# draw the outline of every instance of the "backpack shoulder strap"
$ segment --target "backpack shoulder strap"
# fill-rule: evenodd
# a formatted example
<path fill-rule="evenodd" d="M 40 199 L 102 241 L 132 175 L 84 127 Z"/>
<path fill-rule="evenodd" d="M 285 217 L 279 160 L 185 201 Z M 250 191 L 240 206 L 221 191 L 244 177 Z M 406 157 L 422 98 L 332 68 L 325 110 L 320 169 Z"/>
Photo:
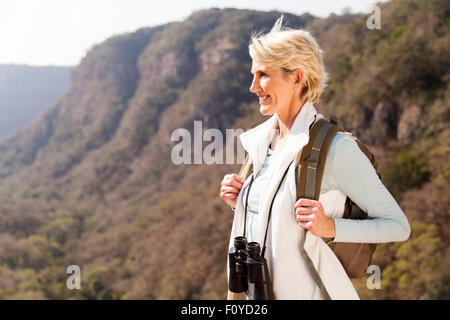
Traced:
<path fill-rule="evenodd" d="M 297 199 L 302 197 L 311 199 L 318 200 L 320 194 L 320 190 L 327 154 L 332 140 L 336 133 L 343 130 L 338 127 L 336 123 L 326 121 L 325 119 L 319 119 L 313 126 L 310 131 L 309 140 L 308 144 L 304 146 L 297 158 L 296 177 L 297 175 Z M 310 271 L 311 275 L 317 284 L 323 296 L 327 300 L 332 300 L 319 274 L 304 247 L 307 231 L 306 229 L 303 234 L 303 244 L 301 251 L 304 257 Z"/>
<path fill-rule="evenodd" d="M 249 177 L 253 170 L 253 165 L 249 157 L 249 155 L 247 152 L 245 160 L 240 170 L 239 175 L 245 179 L 247 179 L 247 177 Z"/>
<path fill-rule="evenodd" d="M 311 129 L 308 143 L 302 150 L 298 156 L 297 161 L 297 199 L 304 197 L 311 199 L 318 200 L 328 151 L 332 141 L 337 132 L 344 130 L 335 124 L 324 119 L 320 119 L 315 123 Z"/>

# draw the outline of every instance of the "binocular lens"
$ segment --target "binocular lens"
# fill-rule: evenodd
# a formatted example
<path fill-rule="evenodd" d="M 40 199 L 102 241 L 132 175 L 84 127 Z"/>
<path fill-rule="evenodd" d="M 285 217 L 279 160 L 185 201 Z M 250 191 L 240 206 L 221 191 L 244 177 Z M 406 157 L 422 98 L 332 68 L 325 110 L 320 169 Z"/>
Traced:
<path fill-rule="evenodd" d="M 239 237 L 235 237 L 234 242 L 234 247 L 238 250 L 244 250 L 246 246 L 247 242 L 247 241 L 246 237 L 242 236 L 237 236 Z"/>
<path fill-rule="evenodd" d="M 246 248 L 246 252 L 249 256 L 254 258 L 259 256 L 260 254 L 260 245 L 256 242 L 249 242 L 251 243 L 247 243 Z"/>

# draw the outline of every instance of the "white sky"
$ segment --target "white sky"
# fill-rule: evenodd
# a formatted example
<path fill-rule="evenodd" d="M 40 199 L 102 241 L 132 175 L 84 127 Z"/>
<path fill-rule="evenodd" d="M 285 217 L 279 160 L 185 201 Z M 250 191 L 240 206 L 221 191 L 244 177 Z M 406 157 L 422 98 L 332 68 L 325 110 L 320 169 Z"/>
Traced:
<path fill-rule="evenodd" d="M 104 41 L 112 35 L 135 31 L 141 27 L 152 26 L 169 22 L 183 20 L 196 10 L 214 7 L 223 8 L 229 7 L 251 9 L 264 11 L 277 10 L 300 14 L 307 12 L 320 17 L 326 17 L 333 12 L 339 15 L 344 7 L 350 8 L 353 13 L 362 12 L 369 13 L 372 5 L 378 2 L 386 2 L 386 0 L 279 0 L 264 1 L 248 0 L 167 0 L 160 1 L 142 0 L 0 0 L 0 64 L 10 63 L 36 65 L 77 65 L 90 47 L 95 44 Z"/>

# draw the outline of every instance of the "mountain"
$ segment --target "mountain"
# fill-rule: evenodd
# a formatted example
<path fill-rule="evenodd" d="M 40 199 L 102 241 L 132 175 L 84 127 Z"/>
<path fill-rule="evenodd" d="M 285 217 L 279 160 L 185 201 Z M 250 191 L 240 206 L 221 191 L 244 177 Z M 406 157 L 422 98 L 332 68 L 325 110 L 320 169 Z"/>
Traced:
<path fill-rule="evenodd" d="M 71 84 L 66 92 L 25 128 L 0 142 L 0 298 L 89 299 L 224 299 L 226 291 L 226 259 L 232 212 L 219 198 L 220 182 L 224 174 L 237 171 L 240 165 L 174 164 L 170 154 L 177 142 L 171 140 L 172 133 L 180 127 L 194 133 L 194 121 L 202 121 L 202 129 L 217 128 L 225 135 L 226 128 L 249 129 L 266 119 L 259 114 L 257 101 L 249 91 L 251 62 L 247 47 L 252 31 L 268 30 L 282 13 L 231 9 L 210 9 L 195 12 L 185 20 L 115 36 L 93 47 L 73 71 Z M 382 267 L 382 290 L 367 290 L 365 281 L 354 281 L 362 298 L 448 298 L 448 252 L 443 244 L 448 242 L 448 200 L 441 194 L 448 194 L 450 177 L 448 161 L 449 145 L 448 117 L 449 111 L 448 60 L 448 7 L 444 1 L 404 1 L 387 2 L 381 6 L 383 26 L 379 31 L 365 28 L 368 15 L 348 14 L 320 19 L 307 14 L 299 16 L 283 13 L 290 27 L 309 29 L 316 36 L 325 53 L 325 62 L 332 79 L 317 110 L 327 116 L 333 112 L 345 128 L 357 134 L 367 143 L 379 162 L 383 179 L 411 220 L 413 232 L 409 242 L 379 245 L 373 263 Z M 81 269 L 81 290 L 68 290 L 66 267 L 77 264 Z"/>
<path fill-rule="evenodd" d="M 57 67 L 53 66 L 39 67 L 23 65 L 0 65 L 0 138 L 4 137 L 18 130 L 23 128 L 35 118 L 42 111 L 65 92 L 69 85 L 71 67 Z"/>

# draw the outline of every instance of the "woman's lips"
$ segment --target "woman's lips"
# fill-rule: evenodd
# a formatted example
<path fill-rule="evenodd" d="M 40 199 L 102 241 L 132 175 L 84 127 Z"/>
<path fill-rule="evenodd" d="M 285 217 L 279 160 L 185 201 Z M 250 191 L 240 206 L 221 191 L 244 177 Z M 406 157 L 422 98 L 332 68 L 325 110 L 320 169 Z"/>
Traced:
<path fill-rule="evenodd" d="M 259 99 L 259 102 L 262 103 L 267 102 L 270 97 L 269 95 L 258 95 Z"/>

